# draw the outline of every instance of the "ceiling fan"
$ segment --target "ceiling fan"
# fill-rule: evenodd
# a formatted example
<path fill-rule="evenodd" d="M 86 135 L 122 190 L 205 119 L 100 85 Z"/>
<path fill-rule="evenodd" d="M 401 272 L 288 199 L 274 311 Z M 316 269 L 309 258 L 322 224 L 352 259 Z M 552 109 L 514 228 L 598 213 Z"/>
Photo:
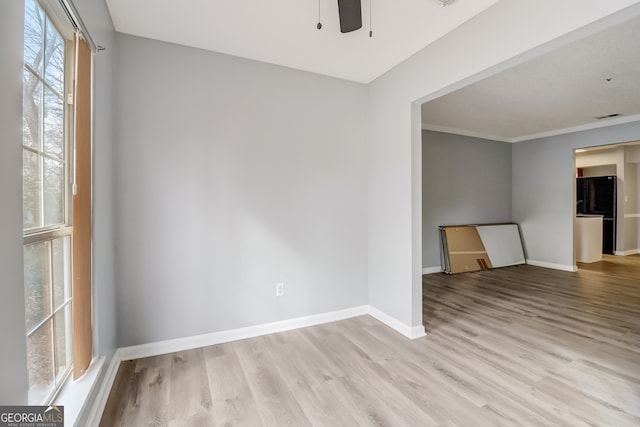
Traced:
<path fill-rule="evenodd" d="M 361 0 L 338 0 L 338 7 L 340 26 L 341 33 L 348 33 L 359 29 L 362 27 Z"/>
<path fill-rule="evenodd" d="M 361 0 L 337 0 L 338 4 L 338 9 L 341 33 L 348 33 L 362 28 Z M 444 6 L 450 5 L 456 0 L 437 0 Z M 322 24 L 319 19 L 317 26 L 318 31 L 322 28 Z M 318 7 L 320 16 L 320 0 L 319 0 Z M 372 32 L 370 29 L 369 35 L 371 38 Z"/>

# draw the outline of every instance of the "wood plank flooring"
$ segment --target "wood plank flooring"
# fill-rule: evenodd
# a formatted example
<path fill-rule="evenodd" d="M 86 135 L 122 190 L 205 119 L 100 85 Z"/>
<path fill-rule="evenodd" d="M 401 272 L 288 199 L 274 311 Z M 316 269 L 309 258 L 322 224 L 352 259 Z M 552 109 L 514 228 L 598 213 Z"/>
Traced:
<path fill-rule="evenodd" d="M 424 320 L 429 336 L 411 342 L 369 316 L 183 352 L 124 362 L 120 367 L 100 426 L 474 426 L 640 426 L 640 256 L 624 257 L 606 257 L 602 263 L 580 265 L 577 273 L 550 270 L 526 265 L 450 276 L 438 274 L 423 277 Z"/>

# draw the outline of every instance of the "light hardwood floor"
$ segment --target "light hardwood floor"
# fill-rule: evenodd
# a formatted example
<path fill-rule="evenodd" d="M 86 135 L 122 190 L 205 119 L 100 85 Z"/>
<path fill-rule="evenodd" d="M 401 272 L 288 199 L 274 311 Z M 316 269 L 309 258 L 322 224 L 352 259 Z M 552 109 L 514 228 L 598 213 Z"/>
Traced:
<path fill-rule="evenodd" d="M 521 266 L 450 276 L 438 274 L 423 276 L 424 318 L 428 336 L 411 342 L 369 316 L 252 339 L 122 363 L 107 404 L 100 426 L 359 426 L 450 426 L 471 427 L 494 426 L 640 426 L 640 257 L 606 257 L 602 263 L 580 265 L 581 271 L 573 273 Z"/>

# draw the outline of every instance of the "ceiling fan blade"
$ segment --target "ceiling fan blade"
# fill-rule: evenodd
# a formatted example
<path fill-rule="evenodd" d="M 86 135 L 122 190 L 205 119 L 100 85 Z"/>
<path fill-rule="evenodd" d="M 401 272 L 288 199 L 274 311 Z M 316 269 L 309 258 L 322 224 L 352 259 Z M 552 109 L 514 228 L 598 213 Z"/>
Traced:
<path fill-rule="evenodd" d="M 340 29 L 342 33 L 346 33 L 360 29 L 362 25 L 361 4 L 361 0 L 338 0 L 338 6 L 340 22 Z"/>

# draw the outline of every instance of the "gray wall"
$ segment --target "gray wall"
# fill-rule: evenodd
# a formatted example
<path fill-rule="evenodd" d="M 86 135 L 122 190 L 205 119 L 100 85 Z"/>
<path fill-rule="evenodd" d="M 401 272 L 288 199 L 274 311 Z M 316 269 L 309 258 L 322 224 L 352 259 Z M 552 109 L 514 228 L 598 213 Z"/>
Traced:
<path fill-rule="evenodd" d="M 573 150 L 577 148 L 640 140 L 640 121 L 626 124 L 529 141 L 514 144 L 512 149 L 513 163 L 513 221 L 520 223 L 529 259 L 558 265 L 570 268 L 575 265 L 573 254 L 573 222 L 575 207 L 575 179 Z"/>
<path fill-rule="evenodd" d="M 624 203 L 624 243 L 621 250 L 626 252 L 640 249 L 640 245 L 638 239 L 638 219 L 636 216 L 638 213 L 638 172 L 640 168 L 638 168 L 638 163 L 625 163 L 625 191 L 623 203 Z"/>
<path fill-rule="evenodd" d="M 23 30 L 23 2 L 4 0 L 0 2 L 0 50 L 2 57 L 0 65 L 0 154 L 0 233 L 0 338 L 2 342 L 0 346 L 0 404 L 25 404 L 27 400 L 27 389 L 26 344 L 23 281 L 22 206 L 22 92 Z"/>
<path fill-rule="evenodd" d="M 118 345 L 124 346 L 237 328 L 367 304 L 367 265 L 365 140 L 367 91 L 363 85 L 228 56 L 120 34 L 117 38 L 116 184 Z M 285 282 L 285 297 L 275 297 L 275 283 Z"/>
<path fill-rule="evenodd" d="M 512 217 L 511 162 L 511 144 L 507 143 L 430 131 L 423 131 L 422 155 L 423 249 L 423 268 L 440 266 L 440 256 L 438 226 L 477 223 L 510 222 Z"/>

